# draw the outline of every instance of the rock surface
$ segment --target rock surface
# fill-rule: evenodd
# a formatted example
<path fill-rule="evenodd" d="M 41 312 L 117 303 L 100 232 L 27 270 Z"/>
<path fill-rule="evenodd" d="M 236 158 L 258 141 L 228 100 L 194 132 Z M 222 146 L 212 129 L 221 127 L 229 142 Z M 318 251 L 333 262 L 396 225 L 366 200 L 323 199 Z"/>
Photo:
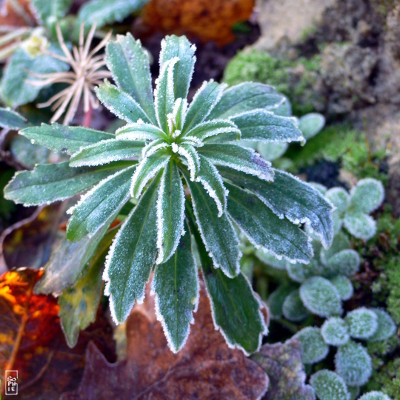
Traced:
<path fill-rule="evenodd" d="M 267 50 L 271 53 L 283 58 L 296 59 L 302 56 L 311 57 L 319 54 L 321 65 L 317 83 L 313 88 L 323 100 L 317 110 L 324 113 L 331 121 L 349 122 L 354 126 L 365 131 L 372 148 L 387 148 L 389 156 L 389 171 L 390 187 L 388 197 L 395 209 L 396 213 L 400 215 L 400 3 L 395 0 L 284 0 L 278 2 L 271 0 L 260 0 L 258 4 L 261 29 L 261 36 L 255 45 L 257 49 Z"/>

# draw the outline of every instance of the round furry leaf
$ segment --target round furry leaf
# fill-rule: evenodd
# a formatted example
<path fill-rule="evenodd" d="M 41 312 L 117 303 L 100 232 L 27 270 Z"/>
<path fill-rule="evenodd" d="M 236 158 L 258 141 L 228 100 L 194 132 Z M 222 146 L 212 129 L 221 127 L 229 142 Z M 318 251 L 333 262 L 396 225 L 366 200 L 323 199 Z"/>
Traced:
<path fill-rule="evenodd" d="M 350 208 L 354 210 L 368 214 L 378 208 L 382 204 L 384 197 L 384 188 L 381 182 L 375 179 L 371 178 L 367 178 L 359 181 L 358 183 L 351 191 Z"/>
<path fill-rule="evenodd" d="M 288 295 L 283 303 L 282 310 L 283 314 L 288 320 L 296 322 L 304 319 L 309 314 L 307 310 L 304 306 L 300 298 L 298 290 L 294 290 Z"/>
<path fill-rule="evenodd" d="M 348 330 L 348 327 L 346 323 L 342 318 L 332 317 L 325 321 L 321 328 L 321 334 L 325 342 L 330 345 L 336 346 L 340 346 L 345 344 L 349 341 L 350 337 Z"/>
<path fill-rule="evenodd" d="M 310 184 L 311 186 L 322 194 L 325 195 L 326 191 L 327 193 L 327 188 L 323 185 L 319 183 L 315 182 L 309 182 L 309 186 Z"/>
<path fill-rule="evenodd" d="M 396 326 L 393 320 L 389 314 L 383 310 L 374 308 L 375 309 L 371 309 L 377 316 L 378 327 L 374 334 L 368 338 L 368 341 L 382 341 L 386 340 L 396 333 Z"/>
<path fill-rule="evenodd" d="M 320 370 L 311 376 L 310 382 L 315 391 L 316 394 L 320 400 L 331 400 L 335 399 L 339 400 L 345 400 L 349 398 L 349 394 L 345 383 L 342 377 L 332 371 L 326 370 Z"/>
<path fill-rule="evenodd" d="M 352 311 L 347 314 L 345 320 L 348 325 L 350 334 L 353 338 L 362 339 L 367 339 L 373 335 L 377 331 L 378 325 L 378 319 L 377 314 L 373 311 L 363 307 Z"/>
<path fill-rule="evenodd" d="M 383 393 L 378 391 L 373 391 L 366 393 L 358 399 L 361 400 L 391 400 L 390 397 Z"/>
<path fill-rule="evenodd" d="M 329 349 L 328 345 L 324 341 L 319 328 L 313 327 L 306 327 L 300 331 L 294 336 L 300 341 L 302 354 L 302 359 L 304 363 L 311 364 L 316 363 L 322 360 L 327 356 Z"/>
<path fill-rule="evenodd" d="M 263 158 L 269 161 L 272 161 L 277 159 L 283 155 L 286 151 L 288 147 L 288 144 L 283 142 L 282 143 L 278 142 L 260 142 L 257 147 L 258 152 L 262 155 Z"/>
<path fill-rule="evenodd" d="M 323 317 L 328 317 L 332 315 L 339 315 L 342 313 L 342 309 L 340 296 L 336 288 L 327 279 L 320 277 L 312 277 L 303 283 L 300 288 L 300 297 L 304 305 L 308 310 L 317 315 Z"/>
<path fill-rule="evenodd" d="M 327 261 L 342 250 L 349 249 L 350 245 L 349 239 L 347 237 L 343 232 L 339 232 L 334 238 L 334 239 L 331 246 L 327 249 L 321 249 L 320 254 L 321 261 L 325 266 L 327 262 Z"/>
<path fill-rule="evenodd" d="M 335 254 L 326 261 L 326 267 L 324 270 L 324 275 L 328 277 L 338 275 L 342 275 L 349 276 L 353 275 L 358 271 L 361 261 L 359 255 L 355 250 L 351 249 L 345 249 Z"/>
<path fill-rule="evenodd" d="M 323 128 L 325 124 L 325 120 L 324 116 L 318 113 L 310 113 L 305 115 L 299 119 L 299 127 L 302 132 L 305 139 L 310 139 L 320 132 L 322 128 Z"/>
<path fill-rule="evenodd" d="M 309 264 L 305 264 L 295 263 L 296 264 L 287 263 L 286 267 L 289 277 L 293 280 L 300 283 L 313 276 L 320 275 L 322 271 L 321 267 L 315 259 L 312 259 Z"/>
<path fill-rule="evenodd" d="M 335 364 L 337 373 L 342 376 L 346 383 L 351 386 L 363 386 L 368 380 L 372 373 L 372 364 L 371 359 L 366 350 L 363 346 L 352 341 L 349 341 L 348 343 L 340 347 L 339 348 L 335 358 Z"/>
<path fill-rule="evenodd" d="M 343 222 L 345 227 L 349 232 L 351 234 L 358 239 L 362 239 L 367 240 L 371 238 L 375 235 L 376 231 L 376 223 L 372 217 L 362 212 L 355 211 L 346 213 L 345 217 Z"/>
<path fill-rule="evenodd" d="M 347 300 L 351 298 L 354 292 L 354 290 L 351 281 L 346 277 L 342 275 L 339 275 L 329 280 L 334 285 L 338 292 L 342 300 Z"/>
<path fill-rule="evenodd" d="M 347 193 L 345 189 L 338 187 L 336 187 L 328 190 L 325 195 L 326 198 L 332 202 L 342 216 L 345 213 L 348 207 L 350 198 L 349 194 Z"/>
<path fill-rule="evenodd" d="M 281 285 L 273 292 L 271 294 L 268 299 L 267 304 L 272 317 L 275 318 L 281 318 L 283 311 L 283 304 L 288 295 L 293 291 L 293 286 Z"/>

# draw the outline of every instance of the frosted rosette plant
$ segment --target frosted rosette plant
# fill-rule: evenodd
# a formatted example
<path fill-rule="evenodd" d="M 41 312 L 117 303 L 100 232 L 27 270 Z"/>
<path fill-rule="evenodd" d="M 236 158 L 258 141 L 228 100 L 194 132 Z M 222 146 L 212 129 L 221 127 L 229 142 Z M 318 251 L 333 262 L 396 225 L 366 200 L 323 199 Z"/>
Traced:
<path fill-rule="evenodd" d="M 294 118 L 275 115 L 273 111 L 283 103 L 284 97 L 265 84 L 245 83 L 230 88 L 212 81 L 204 83 L 190 103 L 186 99 L 195 64 L 195 49 L 185 37 L 170 36 L 163 41 L 160 57 L 160 74 L 153 94 L 148 56 L 138 41 L 129 34 L 107 44 L 106 61 L 116 85 L 107 81 L 96 90 L 98 98 L 111 112 L 128 123 L 113 134 L 81 127 L 68 127 L 56 124 L 25 128 L 21 134 L 38 144 L 63 152 L 70 156 L 69 161 L 51 165 L 39 165 L 34 170 L 17 173 L 5 190 L 6 197 L 28 206 L 55 202 L 86 192 L 71 210 L 66 237 L 72 241 L 86 241 L 84 259 L 89 259 L 113 222 L 119 217 L 124 220 L 109 250 L 103 275 L 113 318 L 118 323 L 126 319 L 135 303 L 144 301 L 145 287 L 153 271 L 152 289 L 155 294 L 157 314 L 163 326 L 170 348 L 175 352 L 182 348 L 188 336 L 199 294 L 198 269 L 194 254 L 198 252 L 203 276 L 212 308 L 214 321 L 230 345 L 251 353 L 258 349 L 266 328 L 258 299 L 240 269 L 239 230 L 254 245 L 292 262 L 308 263 L 314 253 L 307 232 L 312 230 L 325 246 L 330 246 L 333 236 L 332 205 L 311 186 L 289 174 L 276 170 L 256 152 L 241 145 L 241 140 L 276 142 L 302 141 L 303 137 Z M 122 211 L 129 207 L 127 217 Z"/>

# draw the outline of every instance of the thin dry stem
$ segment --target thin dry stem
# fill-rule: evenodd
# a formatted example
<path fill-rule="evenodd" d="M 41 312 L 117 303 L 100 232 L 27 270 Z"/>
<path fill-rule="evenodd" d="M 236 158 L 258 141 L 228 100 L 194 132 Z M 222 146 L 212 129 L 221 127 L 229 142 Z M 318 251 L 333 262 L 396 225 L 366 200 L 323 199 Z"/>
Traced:
<path fill-rule="evenodd" d="M 106 36 L 94 49 L 90 51 L 91 44 L 95 33 L 96 25 L 92 26 L 85 41 L 83 23 L 80 30 L 78 47 L 74 46 L 72 51 L 69 50 L 64 40 L 60 27 L 57 25 L 57 36 L 63 55 L 54 54 L 49 52 L 48 54 L 53 57 L 69 64 L 71 67 L 71 71 L 42 74 L 32 74 L 32 76 L 38 80 L 32 80 L 31 84 L 38 86 L 44 86 L 57 83 L 65 83 L 69 86 L 56 94 L 45 103 L 37 104 L 41 108 L 52 106 L 54 113 L 51 122 L 58 121 L 65 112 L 63 123 L 66 125 L 70 124 L 74 117 L 81 101 L 83 101 L 83 108 L 85 113 L 100 106 L 94 94 L 94 87 L 100 85 L 104 79 L 111 76 L 110 72 L 104 68 L 106 64 L 103 55 L 97 53 L 104 48 L 111 36 L 111 31 Z"/>

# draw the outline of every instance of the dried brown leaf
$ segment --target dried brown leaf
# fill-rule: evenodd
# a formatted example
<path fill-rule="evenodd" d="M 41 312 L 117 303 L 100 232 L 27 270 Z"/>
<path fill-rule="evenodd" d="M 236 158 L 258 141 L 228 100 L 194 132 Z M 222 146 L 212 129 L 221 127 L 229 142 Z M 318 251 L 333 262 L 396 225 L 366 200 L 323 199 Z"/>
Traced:
<path fill-rule="evenodd" d="M 306 375 L 303 368 L 303 364 L 301 358 L 301 352 L 300 343 L 297 338 L 293 338 L 284 343 L 266 344 L 262 346 L 259 353 L 253 355 L 252 359 L 259 364 L 268 375 L 270 380 L 270 387 L 264 399 L 269 400 L 314 400 L 315 396 L 314 391 L 311 386 L 305 384 Z"/>
<path fill-rule="evenodd" d="M 127 321 L 127 359 L 115 364 L 110 364 L 93 344 L 89 346 L 86 355 L 85 371 L 79 388 L 76 392 L 64 393 L 62 400 L 95 400 L 116 398 L 120 400 L 129 399 L 255 399 L 261 398 L 268 387 L 268 377 L 256 363 L 245 357 L 241 351 L 228 348 L 223 337 L 214 327 L 212 320 L 209 301 L 203 288 L 199 308 L 196 314 L 196 321 L 185 347 L 176 355 L 169 350 L 160 323 L 156 321 L 153 298 L 148 295 L 144 304 L 135 307 Z"/>

